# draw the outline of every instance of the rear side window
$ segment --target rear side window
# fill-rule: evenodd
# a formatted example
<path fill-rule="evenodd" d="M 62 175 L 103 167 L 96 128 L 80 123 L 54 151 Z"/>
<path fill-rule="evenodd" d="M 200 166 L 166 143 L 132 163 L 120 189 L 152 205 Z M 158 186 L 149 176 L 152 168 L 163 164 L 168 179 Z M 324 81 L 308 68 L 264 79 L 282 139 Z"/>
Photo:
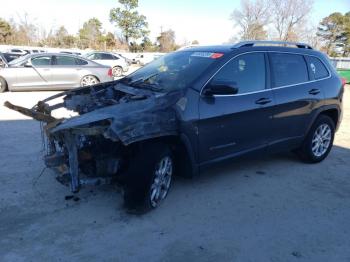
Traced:
<path fill-rule="evenodd" d="M 64 56 L 56 56 L 56 65 L 61 65 L 65 66 L 72 65 L 76 65 L 76 62 L 74 57 Z"/>
<path fill-rule="evenodd" d="M 115 60 L 119 60 L 119 57 L 114 55 L 112 55 L 112 58 Z"/>
<path fill-rule="evenodd" d="M 116 58 L 110 54 L 105 53 L 101 53 L 101 59 L 104 60 L 113 60 Z"/>
<path fill-rule="evenodd" d="M 310 56 L 306 56 L 307 63 L 313 80 L 316 80 L 328 77 L 329 75 L 329 73 L 327 69 L 323 63 L 318 58 Z"/>
<path fill-rule="evenodd" d="M 87 58 L 93 60 L 101 60 L 102 58 L 101 59 L 101 54 L 99 53 L 92 53 L 94 54 L 90 54 Z"/>
<path fill-rule="evenodd" d="M 238 94 L 242 94 L 252 92 L 260 91 L 265 89 L 265 62 L 264 53 L 248 53 L 250 54 L 241 55 L 235 58 L 222 68 L 214 77 L 211 81 L 213 83 L 229 83 L 233 86 L 238 88 Z"/>
<path fill-rule="evenodd" d="M 272 78 L 274 87 L 280 87 L 284 86 L 297 84 L 302 83 L 309 81 L 308 72 L 304 57 L 302 55 L 279 53 L 270 53 L 270 59 L 272 70 Z"/>

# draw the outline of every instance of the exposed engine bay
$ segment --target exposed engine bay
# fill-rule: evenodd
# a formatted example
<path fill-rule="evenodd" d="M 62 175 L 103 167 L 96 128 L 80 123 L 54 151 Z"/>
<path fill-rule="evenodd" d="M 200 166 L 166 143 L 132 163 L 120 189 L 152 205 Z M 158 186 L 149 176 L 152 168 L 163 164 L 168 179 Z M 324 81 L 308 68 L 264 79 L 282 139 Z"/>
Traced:
<path fill-rule="evenodd" d="M 143 140 L 161 136 L 177 134 L 177 128 L 176 113 L 172 106 L 179 100 L 179 94 L 167 95 L 144 89 L 139 89 L 124 85 L 117 81 L 63 92 L 38 102 L 31 110 L 6 102 L 5 106 L 43 123 L 42 128 L 45 135 L 45 145 L 46 149 L 45 162 L 46 166 L 58 170 L 60 174 L 57 178 L 60 182 L 71 187 L 72 192 L 77 192 L 82 185 L 108 183 L 122 175 L 123 167 L 128 164 L 128 156 L 133 144 Z M 63 108 L 75 112 L 76 116 L 69 118 L 56 118 L 51 114 L 56 110 Z M 64 102 L 49 104 L 54 100 L 59 98 Z"/>

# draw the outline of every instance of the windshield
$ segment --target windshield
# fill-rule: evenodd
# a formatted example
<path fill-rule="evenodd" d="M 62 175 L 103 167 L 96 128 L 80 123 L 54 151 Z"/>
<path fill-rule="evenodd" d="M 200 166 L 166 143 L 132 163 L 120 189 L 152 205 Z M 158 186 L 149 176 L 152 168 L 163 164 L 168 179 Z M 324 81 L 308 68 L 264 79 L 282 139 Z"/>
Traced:
<path fill-rule="evenodd" d="M 26 62 L 27 58 L 31 55 L 24 55 L 26 56 L 22 56 L 16 59 L 15 59 L 8 64 L 11 66 L 15 65 L 19 65 L 22 64 L 25 60 Z"/>
<path fill-rule="evenodd" d="M 125 78 L 121 80 L 121 82 L 134 87 L 147 88 L 157 91 L 166 92 L 182 89 L 190 85 L 195 80 L 213 63 L 218 59 L 223 56 L 223 54 L 208 52 L 180 51 L 182 52 L 174 52 L 164 56 L 148 64 Z"/>

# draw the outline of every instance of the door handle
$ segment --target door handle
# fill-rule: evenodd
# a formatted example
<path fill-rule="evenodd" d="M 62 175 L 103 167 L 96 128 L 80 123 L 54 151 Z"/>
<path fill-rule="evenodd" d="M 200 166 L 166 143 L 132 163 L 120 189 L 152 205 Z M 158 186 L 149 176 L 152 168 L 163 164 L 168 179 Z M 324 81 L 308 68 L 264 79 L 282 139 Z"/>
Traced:
<path fill-rule="evenodd" d="M 318 89 L 311 89 L 309 92 L 309 94 L 314 95 L 316 95 L 320 93 L 320 90 Z"/>
<path fill-rule="evenodd" d="M 273 101 L 269 98 L 260 98 L 262 99 L 258 99 L 255 103 L 261 105 L 263 105 L 271 103 Z"/>

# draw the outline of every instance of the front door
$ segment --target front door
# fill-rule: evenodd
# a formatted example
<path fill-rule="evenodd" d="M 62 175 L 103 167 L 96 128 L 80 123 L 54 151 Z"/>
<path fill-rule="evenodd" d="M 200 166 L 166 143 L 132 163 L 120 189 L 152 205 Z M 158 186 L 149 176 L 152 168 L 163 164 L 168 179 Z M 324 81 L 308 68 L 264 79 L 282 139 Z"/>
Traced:
<path fill-rule="evenodd" d="M 199 124 L 199 157 L 201 163 L 224 158 L 265 147 L 269 140 L 270 135 L 271 119 L 274 102 L 272 92 L 268 87 L 266 64 L 267 56 L 262 52 L 251 52 L 253 53 L 243 54 L 234 58 L 221 69 L 212 79 L 209 84 L 220 82 L 230 83 L 239 90 L 235 95 L 223 95 L 201 96 L 199 104 L 200 119 Z"/>
<path fill-rule="evenodd" d="M 16 72 L 16 77 L 17 81 L 13 86 L 15 90 L 17 88 L 20 89 L 24 88 L 37 89 L 45 89 L 50 86 L 51 78 L 51 65 L 52 57 L 47 55 L 43 56 L 32 58 L 30 62 L 30 66 L 25 65 L 15 68 Z"/>

